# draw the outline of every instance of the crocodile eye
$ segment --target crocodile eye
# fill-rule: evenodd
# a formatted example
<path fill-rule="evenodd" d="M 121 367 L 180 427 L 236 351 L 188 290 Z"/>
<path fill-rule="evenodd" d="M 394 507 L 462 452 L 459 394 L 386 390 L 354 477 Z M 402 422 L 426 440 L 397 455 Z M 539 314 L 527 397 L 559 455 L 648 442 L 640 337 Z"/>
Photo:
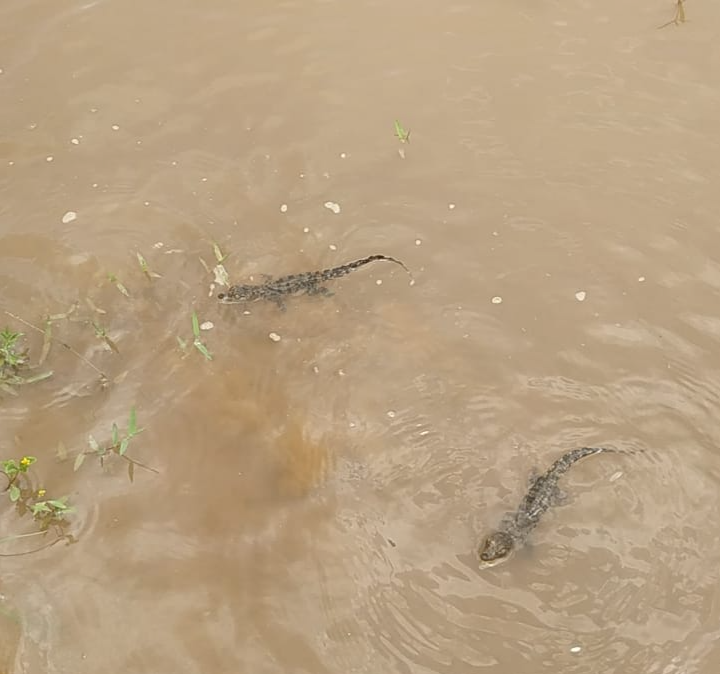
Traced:
<path fill-rule="evenodd" d="M 222 300 L 223 299 L 227 296 L 226 295 L 225 293 L 219 293 L 217 296 L 217 298 Z"/>

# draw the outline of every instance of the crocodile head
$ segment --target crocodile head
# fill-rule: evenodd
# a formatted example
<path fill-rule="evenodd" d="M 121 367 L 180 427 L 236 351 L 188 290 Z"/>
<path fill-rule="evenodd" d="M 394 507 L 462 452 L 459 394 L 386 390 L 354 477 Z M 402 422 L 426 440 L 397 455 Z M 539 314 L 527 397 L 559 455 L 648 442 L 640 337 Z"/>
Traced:
<path fill-rule="evenodd" d="M 245 302 L 257 299 L 257 286 L 249 285 L 234 285 L 229 287 L 227 293 L 219 293 L 216 297 L 223 303 L 228 304 Z"/>
<path fill-rule="evenodd" d="M 514 546 L 514 541 L 511 535 L 505 532 L 497 531 L 487 536 L 479 548 L 479 559 L 481 568 L 487 568 L 500 563 L 508 558 L 512 553 Z"/>

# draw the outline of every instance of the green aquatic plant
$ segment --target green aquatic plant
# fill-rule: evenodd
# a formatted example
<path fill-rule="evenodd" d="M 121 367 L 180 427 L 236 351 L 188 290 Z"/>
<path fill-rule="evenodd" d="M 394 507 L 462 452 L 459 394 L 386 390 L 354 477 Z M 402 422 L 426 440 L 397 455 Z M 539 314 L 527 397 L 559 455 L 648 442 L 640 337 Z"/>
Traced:
<path fill-rule="evenodd" d="M 117 423 L 112 423 L 110 443 L 101 445 L 91 433 L 88 437 L 89 450 L 84 450 L 77 454 L 74 463 L 74 470 L 77 471 L 83 464 L 87 456 L 93 455 L 97 457 L 102 467 L 109 456 L 115 455 L 126 461 L 128 465 L 128 474 L 130 481 L 134 481 L 134 472 L 136 466 L 158 474 L 157 470 L 138 461 L 127 455 L 127 451 L 131 440 L 141 433 L 144 429 L 138 427 L 135 407 L 130 412 L 125 434 L 121 436 Z"/>
<path fill-rule="evenodd" d="M 16 371 L 27 364 L 28 360 L 28 354 L 27 349 L 19 350 L 18 340 L 23 336 L 23 333 L 17 333 L 12 331 L 7 327 L 0 332 L 0 372 L 4 373 L 7 370 L 11 370 Z"/>
<path fill-rule="evenodd" d="M 192 321 L 192 328 L 194 337 L 193 346 L 204 356 L 206 360 L 212 360 L 212 356 L 200 337 L 200 328 L 196 312 L 193 311 L 191 319 Z"/>
<path fill-rule="evenodd" d="M 61 539 L 74 540 L 63 530 L 68 523 L 67 516 L 73 512 L 73 508 L 69 505 L 67 495 L 58 499 L 46 498 L 47 493 L 45 489 L 36 487 L 30 478 L 29 469 L 37 460 L 35 456 L 24 455 L 19 460 L 11 459 L 0 461 L 0 474 L 5 476 L 7 483 L 3 491 L 7 492 L 9 499 L 15 506 L 20 516 L 30 513 L 37 524 L 39 530 L 33 533 L 7 537 L 0 542 L 4 542 L 47 532 L 51 527 L 55 529 L 56 539 L 41 547 L 46 547 L 55 543 Z"/>
<path fill-rule="evenodd" d="M 151 281 L 156 278 L 162 278 L 162 276 L 158 273 L 150 270 L 147 263 L 145 259 L 141 253 L 137 252 L 136 254 L 142 273 Z"/>
<path fill-rule="evenodd" d="M 401 143 L 409 143 L 410 131 L 406 131 L 398 119 L 394 119 L 395 135 Z"/>
<path fill-rule="evenodd" d="M 52 376 L 53 372 L 47 372 L 35 374 L 29 374 L 30 369 L 28 349 L 20 346 L 20 339 L 24 336 L 23 333 L 14 332 L 6 327 L 0 334 L 0 389 L 12 395 L 18 395 L 14 387 L 37 382 Z"/>
<path fill-rule="evenodd" d="M 74 349 L 71 345 L 53 336 L 53 323 L 62 320 L 70 318 L 78 308 L 77 302 L 71 306 L 67 312 L 45 316 L 45 325 L 43 329 L 21 317 L 5 310 L 4 313 L 15 320 L 43 335 L 44 340 L 39 363 L 43 364 L 49 353 L 51 345 L 55 341 L 92 369 L 99 375 L 101 384 L 103 388 L 109 385 L 110 381 L 104 373 L 87 358 Z M 13 383 L 32 383 L 52 376 L 53 372 L 47 372 Z M 93 323 L 85 319 L 76 319 L 82 322 Z M 0 374 L 0 389 L 4 385 Z"/>
<path fill-rule="evenodd" d="M 118 278 L 115 274 L 109 273 L 107 275 L 108 281 L 114 285 L 121 294 L 128 298 L 130 297 L 130 293 L 122 282 Z"/>

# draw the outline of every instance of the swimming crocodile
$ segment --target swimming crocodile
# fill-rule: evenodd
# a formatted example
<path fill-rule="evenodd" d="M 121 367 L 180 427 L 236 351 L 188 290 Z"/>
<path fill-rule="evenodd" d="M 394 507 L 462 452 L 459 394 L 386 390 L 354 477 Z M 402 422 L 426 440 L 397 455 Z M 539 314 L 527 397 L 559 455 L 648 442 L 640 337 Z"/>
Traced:
<path fill-rule="evenodd" d="M 515 513 L 506 516 L 498 529 L 487 536 L 479 547 L 479 559 L 481 569 L 493 566 L 509 558 L 513 551 L 520 547 L 546 511 L 560 499 L 560 492 L 557 485 L 559 479 L 575 462 L 589 455 L 616 450 L 600 447 L 583 447 L 569 451 L 553 463 L 546 472 L 532 479 L 530 488 Z"/>
<path fill-rule="evenodd" d="M 275 279 L 268 277 L 263 283 L 257 284 L 233 285 L 229 287 L 226 293 L 220 293 L 217 297 L 222 303 L 231 304 L 264 300 L 269 300 L 275 302 L 281 310 L 285 310 L 284 297 L 302 293 L 312 295 L 323 295 L 328 296 L 333 294 L 323 284 L 328 281 L 342 277 L 365 265 L 378 260 L 385 260 L 398 264 L 412 277 L 408 268 L 400 261 L 392 257 L 379 254 L 375 254 L 332 268 L 317 271 L 288 275 Z"/>

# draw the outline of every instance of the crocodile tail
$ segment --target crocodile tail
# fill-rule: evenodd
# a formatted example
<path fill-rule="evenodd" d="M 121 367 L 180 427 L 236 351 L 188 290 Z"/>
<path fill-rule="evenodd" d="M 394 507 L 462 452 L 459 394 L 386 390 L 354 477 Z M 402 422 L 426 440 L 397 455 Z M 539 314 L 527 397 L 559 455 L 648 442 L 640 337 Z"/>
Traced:
<path fill-rule="evenodd" d="M 399 265 L 410 275 L 409 269 L 400 261 L 392 257 L 379 254 L 374 254 L 334 268 L 329 269 L 323 272 L 323 277 L 327 279 L 342 277 L 363 266 L 372 262 L 382 260 L 390 261 Z"/>
<path fill-rule="evenodd" d="M 581 459 L 594 454 L 609 451 L 616 451 L 611 449 L 603 447 L 582 447 L 568 451 L 554 463 L 551 469 L 552 472 L 561 473 L 565 472 L 575 463 Z"/>

